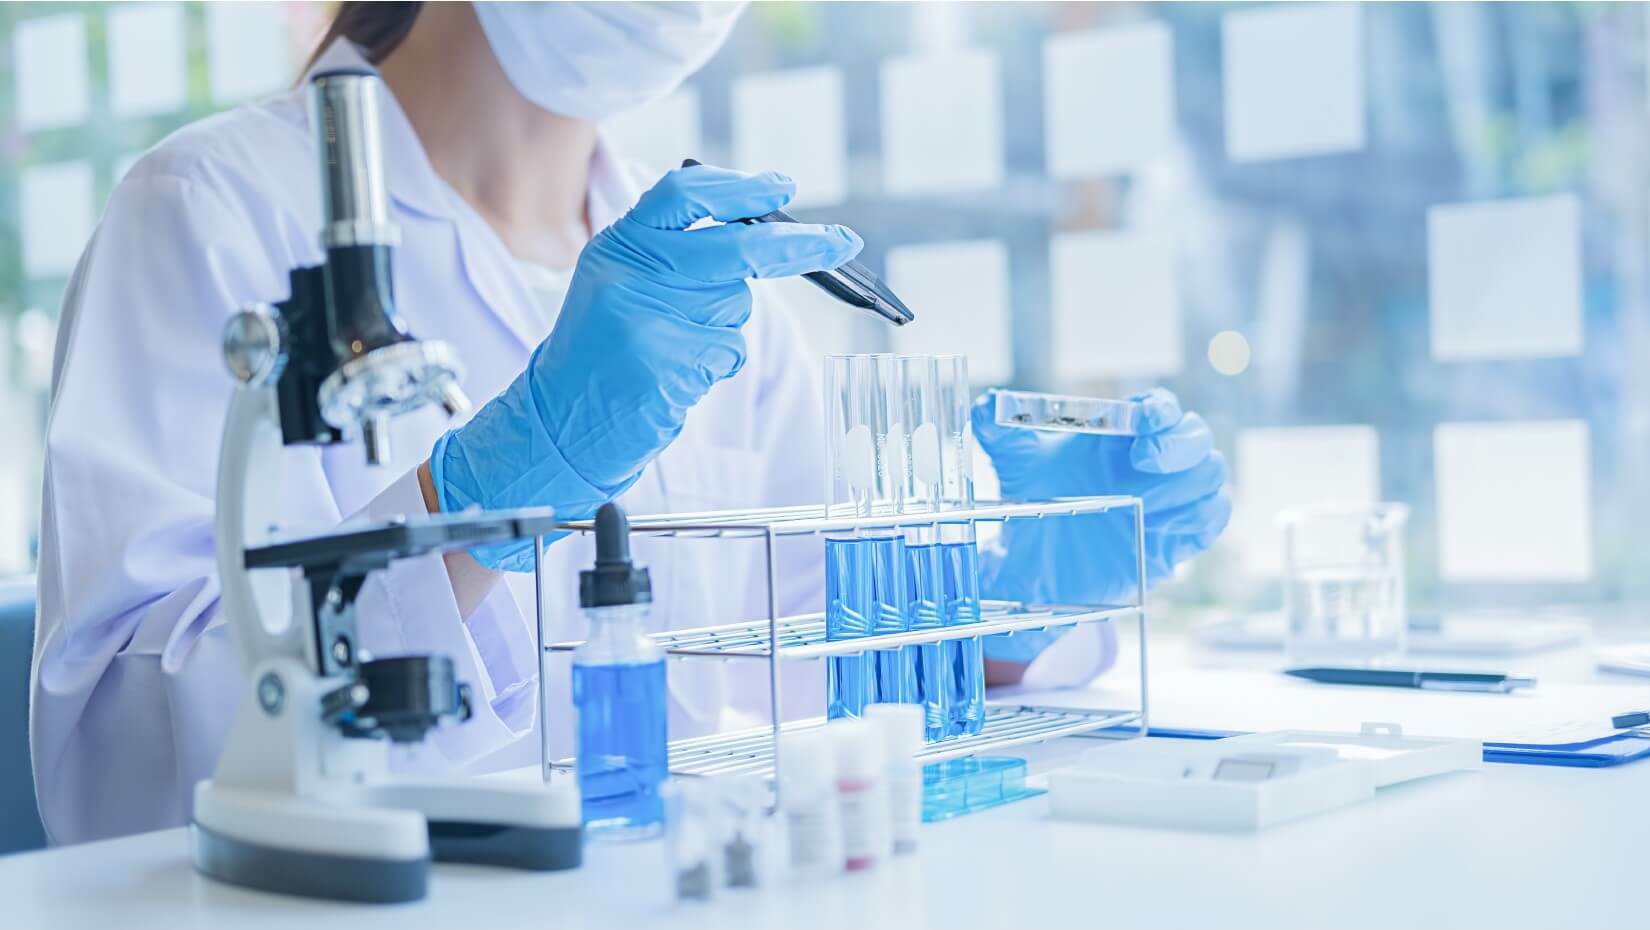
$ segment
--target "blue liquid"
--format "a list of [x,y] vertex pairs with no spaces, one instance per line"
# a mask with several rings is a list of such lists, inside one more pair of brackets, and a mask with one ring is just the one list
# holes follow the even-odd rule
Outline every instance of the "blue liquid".
[[[974,735],[980,732],[984,722],[984,674],[981,641],[977,638],[942,642],[942,703],[946,709],[946,736]],[[980,606],[977,546],[971,541],[964,543],[944,543],[939,546],[944,624],[949,627],[980,622]]]
[[[826,540],[826,640],[837,641],[904,629],[903,613],[904,581],[903,540],[897,536]],[[828,717],[860,716],[865,704],[872,701],[900,701],[903,696],[903,667],[898,650],[880,650],[866,655],[833,657],[828,660]]]
[[668,771],[665,663],[659,662],[591,665],[575,663],[572,670],[573,701],[577,709],[577,770],[584,822],[591,830],[624,834],[648,835],[662,830],[664,817],[659,788]]
[[[907,589],[906,612],[911,630],[935,629],[945,625],[944,606],[947,600],[943,590],[943,555],[939,544],[907,545]],[[950,711],[944,673],[943,644],[937,643],[905,647],[912,694],[911,701],[924,706],[924,739],[931,743],[946,737]]]

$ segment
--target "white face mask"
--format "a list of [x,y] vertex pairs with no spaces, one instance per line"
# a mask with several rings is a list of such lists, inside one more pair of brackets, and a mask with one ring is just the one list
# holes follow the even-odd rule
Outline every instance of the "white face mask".
[[487,39],[506,76],[522,95],[545,110],[565,116],[598,121],[671,93],[719,49],[745,5],[741,2],[587,2],[503,3],[481,2],[474,6]]

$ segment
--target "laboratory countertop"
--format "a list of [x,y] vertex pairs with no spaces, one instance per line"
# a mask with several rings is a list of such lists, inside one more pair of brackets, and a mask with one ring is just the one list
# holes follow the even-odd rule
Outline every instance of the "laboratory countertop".
[[[114,925],[219,928],[288,927],[302,921],[347,923],[350,927],[821,927],[1201,927],[1475,927],[1620,927],[1643,925],[1642,853],[1650,828],[1650,761],[1602,770],[1499,764],[1384,789],[1373,801],[1252,833],[1220,833],[1056,821],[1041,797],[921,829],[921,853],[893,860],[874,873],[723,895],[707,904],[675,905],[669,900],[662,843],[590,844],[584,868],[568,873],[532,874],[477,867],[436,865],[426,901],[396,906],[347,905],[290,898],[233,888],[200,877],[189,865],[185,832],[179,829],[0,859],[0,893],[6,926],[48,929]],[[1094,743],[1068,740],[1038,748],[1030,755],[1035,772]],[[1650,686],[1623,682],[1622,697],[1650,705]],[[1171,648],[1152,662],[1186,661]]]

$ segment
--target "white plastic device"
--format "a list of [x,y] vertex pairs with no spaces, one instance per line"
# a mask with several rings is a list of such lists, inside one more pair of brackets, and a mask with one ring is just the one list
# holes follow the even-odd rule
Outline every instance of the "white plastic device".
[[1130,740],[1088,751],[1077,765],[1049,774],[1051,811],[1058,818],[1209,829],[1252,830],[1371,799],[1380,787],[1446,772],[1477,769],[1482,763],[1482,743],[1476,740],[1405,736],[1397,725],[1370,723],[1358,734],[1291,730],[1206,741],[1169,739]]

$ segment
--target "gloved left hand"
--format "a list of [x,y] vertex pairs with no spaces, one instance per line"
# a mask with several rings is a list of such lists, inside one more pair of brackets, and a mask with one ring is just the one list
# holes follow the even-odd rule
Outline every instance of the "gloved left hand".
[[[1143,406],[1135,436],[1113,436],[1048,432],[997,425],[994,394],[988,393],[974,404],[972,430],[999,474],[1003,500],[1026,500],[1095,495],[1136,495],[1144,501],[1147,584],[1153,585],[1171,574],[1178,564],[1209,548],[1230,521],[1231,503],[1223,489],[1228,471],[1224,457],[1214,449],[1212,431],[1197,413],[1183,413],[1176,396],[1163,388],[1130,397]],[[1132,604],[1138,583],[1132,509],[1083,516],[1005,520],[1000,550],[982,552],[981,592],[987,598],[1063,604]],[[987,658],[1028,663],[1064,630],[987,637],[984,648]]]
[[[746,362],[746,345],[741,329],[753,310],[747,279],[788,276],[837,267],[856,255],[863,243],[845,227],[787,223],[693,227],[707,217],[723,221],[764,214],[787,204],[796,190],[792,180],[773,173],[749,174],[700,165],[668,172],[625,215],[596,235],[582,251],[553,332],[531,355],[523,372],[468,422],[449,431],[436,443],[429,460],[430,477],[442,511],[550,506],[563,518],[580,519],[623,492],[682,430],[689,412],[720,381],[735,375]],[[471,548],[480,564],[496,570],[526,571],[532,568],[532,543],[520,541]]]

